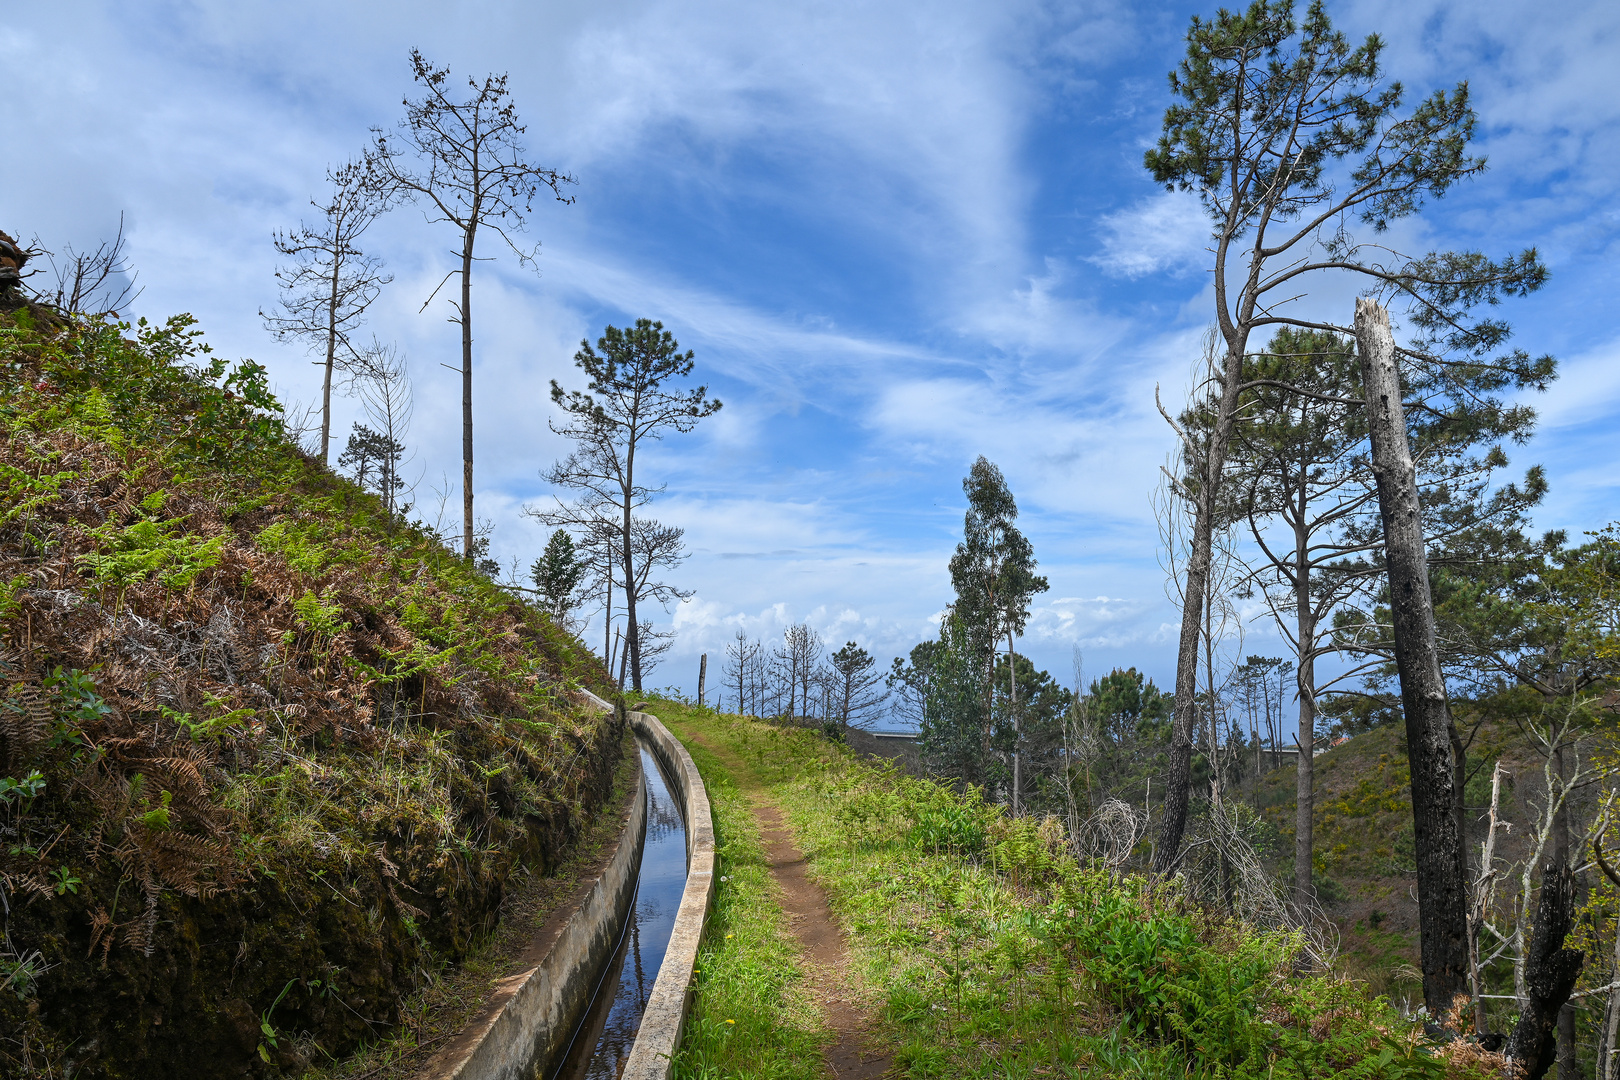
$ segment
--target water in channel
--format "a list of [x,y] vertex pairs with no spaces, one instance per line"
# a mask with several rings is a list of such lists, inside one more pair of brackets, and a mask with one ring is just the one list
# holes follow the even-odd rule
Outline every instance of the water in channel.
[[687,869],[686,833],[675,788],[667,782],[655,756],[643,745],[638,744],[648,794],[647,831],[634,900],[624,934],[606,969],[589,1009],[577,1028],[568,1054],[554,1080],[613,1080],[618,1077],[638,1033],[640,1021],[664,957],[685,886]]

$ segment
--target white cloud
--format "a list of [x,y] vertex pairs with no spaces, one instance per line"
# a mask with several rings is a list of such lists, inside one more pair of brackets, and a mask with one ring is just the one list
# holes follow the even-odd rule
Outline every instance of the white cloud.
[[1209,220],[1194,194],[1180,191],[1160,193],[1140,200],[1128,208],[1104,216],[1100,222],[1100,251],[1091,260],[1111,276],[1133,279],[1163,271],[1179,274],[1188,273],[1207,264],[1210,229]]

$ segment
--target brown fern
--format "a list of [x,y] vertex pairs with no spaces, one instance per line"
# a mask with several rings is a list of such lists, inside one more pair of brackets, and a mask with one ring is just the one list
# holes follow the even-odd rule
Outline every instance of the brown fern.
[[52,711],[49,703],[38,687],[30,683],[18,684],[0,708],[0,775],[21,775],[25,767],[32,759],[33,751],[44,738],[52,718]]

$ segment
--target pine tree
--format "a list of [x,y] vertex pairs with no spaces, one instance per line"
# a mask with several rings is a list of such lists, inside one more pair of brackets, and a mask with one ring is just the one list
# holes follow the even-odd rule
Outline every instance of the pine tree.
[[546,608],[556,622],[564,623],[577,603],[577,594],[586,570],[585,564],[579,560],[573,540],[565,529],[556,529],[550,537],[542,555],[531,567],[531,576],[537,588],[545,599]]

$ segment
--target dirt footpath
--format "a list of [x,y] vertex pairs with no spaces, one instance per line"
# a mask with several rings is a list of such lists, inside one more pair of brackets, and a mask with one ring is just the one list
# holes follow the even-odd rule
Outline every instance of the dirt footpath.
[[745,765],[732,754],[706,740],[697,740],[727,764],[747,798],[754,818],[760,827],[771,873],[781,890],[781,904],[802,950],[806,984],[823,1009],[828,1028],[836,1039],[826,1052],[826,1061],[833,1080],[876,1080],[887,1075],[892,1061],[867,1038],[872,1017],[859,1003],[848,982],[849,956],[846,942],[831,913],[824,891],[807,876],[807,859],[794,843],[790,826]]

